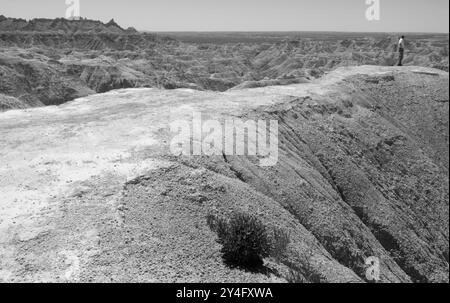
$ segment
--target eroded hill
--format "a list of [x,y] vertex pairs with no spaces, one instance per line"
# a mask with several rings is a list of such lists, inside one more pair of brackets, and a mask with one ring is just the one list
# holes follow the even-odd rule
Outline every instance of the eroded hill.
[[[217,92],[186,89],[164,90],[149,88],[120,90],[78,99],[63,105],[24,110],[13,110],[0,114],[0,278],[4,281],[69,281],[250,282],[286,281],[290,264],[308,263],[314,272],[320,274],[322,282],[361,282],[365,280],[365,259],[373,255],[381,259],[381,277],[383,282],[448,282],[449,229],[448,134],[449,77],[447,72],[421,67],[398,68],[363,66],[339,69],[312,83]],[[279,121],[279,161],[275,167],[259,167],[257,158],[248,156],[180,157],[170,155],[169,145],[174,134],[169,131],[169,122],[180,119],[190,120],[193,110],[220,121],[228,117],[240,117],[244,119],[274,119]],[[275,226],[289,233],[288,263],[281,264],[269,258],[265,260],[265,272],[252,272],[229,267],[223,262],[216,234],[207,226],[206,217],[210,212],[227,215],[235,209],[255,215],[267,226]]]

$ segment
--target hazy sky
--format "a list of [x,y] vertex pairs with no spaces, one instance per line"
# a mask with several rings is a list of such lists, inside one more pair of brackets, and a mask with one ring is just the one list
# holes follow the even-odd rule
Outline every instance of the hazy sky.
[[[370,22],[365,18],[366,0],[178,0],[80,0],[81,16],[106,21],[113,18],[124,27],[133,26],[139,30],[160,31],[365,31],[394,32],[441,32],[448,33],[449,23],[449,0],[380,0],[381,15],[379,21]],[[65,0],[0,0],[0,14],[10,17],[21,17],[27,19],[38,17],[64,17],[66,8]]]

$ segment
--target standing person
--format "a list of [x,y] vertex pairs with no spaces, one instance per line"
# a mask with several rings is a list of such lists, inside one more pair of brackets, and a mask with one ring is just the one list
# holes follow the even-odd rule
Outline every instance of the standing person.
[[404,42],[405,36],[401,36],[398,43],[399,59],[398,66],[402,66],[403,65],[402,63],[404,56],[405,40]]

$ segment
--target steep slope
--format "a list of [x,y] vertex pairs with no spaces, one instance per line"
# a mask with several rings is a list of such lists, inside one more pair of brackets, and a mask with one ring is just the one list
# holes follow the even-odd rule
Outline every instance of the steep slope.
[[[361,282],[365,280],[365,259],[373,255],[381,259],[381,277],[383,282],[448,282],[449,233],[448,180],[448,73],[432,69],[416,67],[397,68],[362,66],[338,69],[320,80],[310,83],[228,91],[223,93],[189,90],[127,89],[78,99],[63,105],[24,110],[13,110],[0,114],[0,209],[0,278],[4,281],[211,281],[256,282],[286,281],[290,264],[308,263],[324,282]],[[181,119],[191,120],[193,111],[201,112],[205,120],[212,118],[222,121],[226,118],[273,119],[279,121],[279,161],[274,167],[261,167],[253,156],[177,157],[169,153],[169,145],[174,134],[170,132],[169,122]],[[263,272],[250,272],[228,267],[223,263],[215,234],[206,224],[206,215],[212,212],[227,215],[234,209],[255,214],[266,226],[276,226],[288,232],[291,238],[286,265],[267,258]]]

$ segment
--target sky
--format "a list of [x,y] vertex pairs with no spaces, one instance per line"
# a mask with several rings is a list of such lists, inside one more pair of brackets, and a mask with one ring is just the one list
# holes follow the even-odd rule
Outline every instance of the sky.
[[[380,20],[368,21],[365,13],[369,6],[364,0],[219,0],[80,0],[80,16],[106,22],[112,18],[123,27],[132,26],[139,30],[154,31],[338,31],[361,32],[433,32],[448,33],[449,23],[449,0],[380,0]],[[65,17],[67,7],[66,0],[0,0],[0,15],[28,19]]]

